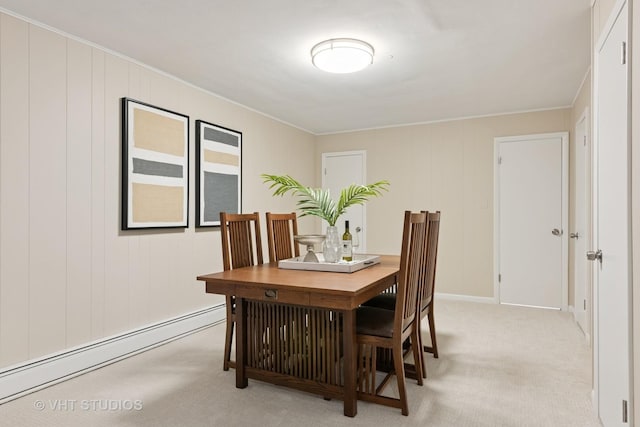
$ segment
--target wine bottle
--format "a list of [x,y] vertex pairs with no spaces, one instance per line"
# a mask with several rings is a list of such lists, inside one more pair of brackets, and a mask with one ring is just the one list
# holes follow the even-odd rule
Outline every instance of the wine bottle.
[[349,230],[349,222],[347,219],[345,222],[345,231],[342,237],[342,259],[345,261],[352,261],[353,257],[352,236]]

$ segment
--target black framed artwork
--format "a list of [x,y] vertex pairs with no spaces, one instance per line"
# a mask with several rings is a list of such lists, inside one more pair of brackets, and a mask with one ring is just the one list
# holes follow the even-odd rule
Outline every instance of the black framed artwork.
[[196,227],[203,227],[220,226],[220,212],[235,213],[241,213],[242,165],[242,132],[216,125],[200,120],[196,120]]
[[125,230],[145,228],[188,227],[188,198],[189,120],[188,116],[128,98],[122,98],[122,211],[121,228]]

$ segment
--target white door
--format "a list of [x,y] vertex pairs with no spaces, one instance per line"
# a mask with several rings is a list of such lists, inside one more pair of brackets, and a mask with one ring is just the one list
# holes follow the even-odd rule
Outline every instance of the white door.
[[498,239],[497,244],[499,252],[497,256],[498,268],[499,298],[501,303],[564,309],[566,302],[566,261],[565,254],[566,240],[566,212],[565,208],[566,186],[563,170],[566,150],[567,133],[556,133],[507,138],[496,138],[497,164]]
[[[342,189],[352,184],[366,184],[366,151],[351,151],[347,152],[322,153],[322,187],[330,190],[332,197],[337,203]],[[338,228],[340,235],[344,232],[345,220],[349,220],[350,231],[354,240],[354,245],[358,244],[358,247],[354,247],[354,253],[366,253],[366,212],[365,205],[357,205],[349,208],[345,214],[340,217],[339,222],[335,224]],[[323,234],[325,231],[327,224],[323,221]]]
[[624,416],[631,417],[633,404],[630,400],[630,310],[631,298],[630,275],[630,259],[629,144],[628,139],[629,111],[628,70],[624,53],[628,40],[628,8],[626,2],[617,2],[620,7],[614,10],[596,50],[595,61],[595,101],[594,156],[595,174],[594,249],[602,251],[600,260],[594,260],[594,353],[595,373],[594,382],[599,416],[604,426],[615,426],[632,425],[632,419],[625,423]]
[[574,316],[576,321],[589,340],[590,330],[587,320],[587,309],[590,303],[588,288],[588,265],[585,256],[587,249],[587,211],[588,207],[587,184],[590,177],[588,172],[590,167],[588,136],[588,113],[586,110],[576,125],[575,138],[575,166],[574,170],[575,186],[574,200],[575,212],[575,219],[570,236],[573,242],[574,290]]

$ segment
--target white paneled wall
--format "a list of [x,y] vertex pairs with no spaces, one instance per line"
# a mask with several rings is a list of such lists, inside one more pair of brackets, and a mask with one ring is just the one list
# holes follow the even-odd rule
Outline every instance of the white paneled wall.
[[[194,122],[199,119],[243,131],[243,211],[291,211],[296,207],[293,198],[273,198],[258,176],[264,172],[289,173],[306,182],[315,182],[314,136],[222,99],[123,57],[5,14],[0,14],[0,369],[51,354],[222,302],[222,297],[204,294],[204,285],[194,280],[197,275],[221,269],[219,230],[212,228],[195,230],[195,162]],[[190,116],[190,228],[120,232],[121,99],[126,96]]]

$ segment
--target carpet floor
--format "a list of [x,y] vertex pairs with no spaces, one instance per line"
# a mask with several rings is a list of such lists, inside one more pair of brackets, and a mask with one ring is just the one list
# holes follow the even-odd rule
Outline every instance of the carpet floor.
[[[235,389],[235,370],[224,372],[222,368],[224,325],[217,325],[167,344],[9,402],[0,407],[0,426],[94,426],[306,426],[538,426],[581,427],[600,426],[591,402],[591,351],[582,333],[569,313],[549,310],[438,299],[435,309],[440,356],[437,360],[427,353],[427,379],[422,387],[408,379],[409,417],[402,416],[400,410],[360,401],[356,418],[343,417],[343,403],[335,399],[328,401],[319,396],[250,380],[247,389]],[[388,386],[388,394],[396,393],[394,386]],[[429,341],[425,318],[425,342]]]

